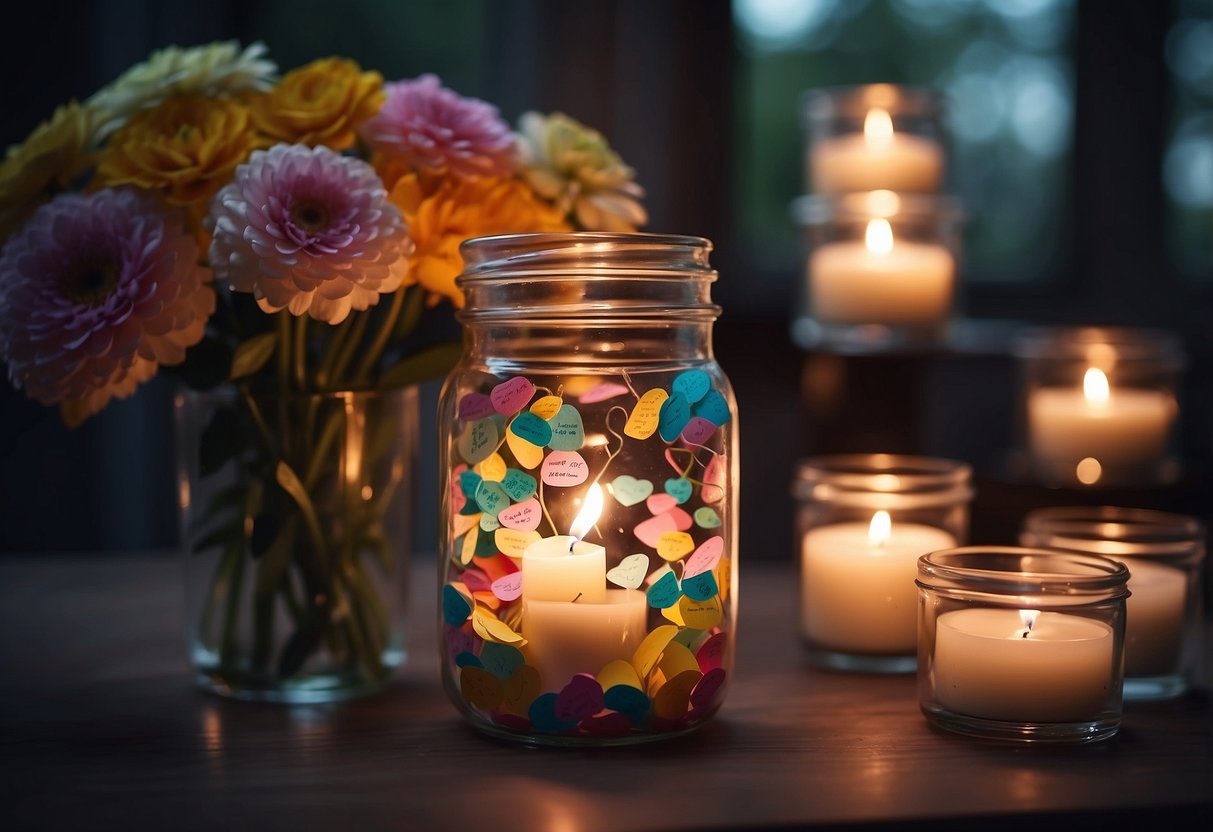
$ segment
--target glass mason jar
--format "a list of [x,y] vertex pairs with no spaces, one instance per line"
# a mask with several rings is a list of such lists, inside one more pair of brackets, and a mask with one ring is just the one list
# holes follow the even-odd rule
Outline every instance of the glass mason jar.
[[810,458],[801,462],[793,489],[797,502],[797,539],[800,543],[800,632],[814,664],[835,669],[868,672],[912,672],[916,665],[917,621],[917,559],[933,550],[954,548],[966,542],[972,496],[971,469],[967,464],[950,460],[883,454],[853,454]]
[[1181,475],[1178,453],[1178,389],[1186,359],[1175,334],[1159,330],[1107,327],[1043,327],[1030,330],[1018,339],[1015,350],[1022,367],[1024,442],[1027,465],[1036,480],[1045,485],[1073,487],[1150,486],[1173,482]]
[[443,683],[453,703],[476,728],[498,737],[549,745],[627,744],[679,734],[697,727],[719,708],[733,668],[737,573],[737,410],[729,382],[713,359],[710,336],[719,308],[710,302],[709,241],[700,238],[651,234],[571,233],[509,235],[471,240],[463,244],[464,355],[446,381],[439,403],[439,609]]
[[885,189],[905,193],[931,193],[940,190],[946,166],[941,94],[930,89],[881,84],[815,89],[804,93],[802,105],[802,121],[805,133],[806,192],[822,194],[835,194]]
[[947,335],[956,313],[961,271],[963,212],[958,198],[932,194],[900,194],[885,190],[829,196],[802,196],[792,203],[794,219],[804,229],[806,258],[800,298],[792,330],[794,341],[805,349],[825,347],[835,351],[861,353],[930,346],[940,343]]
[[932,725],[954,732],[989,738],[1034,742],[1084,742],[1107,739],[1118,731],[1122,713],[1123,654],[1128,571],[1121,563],[1099,556],[1027,547],[968,547],[929,553],[919,560],[918,690],[921,710]]
[[1031,511],[1024,520],[1021,535],[1022,544],[1102,555],[1122,562],[1129,570],[1125,656],[1125,699],[1163,699],[1176,697],[1187,691],[1196,672],[1202,652],[1201,571],[1205,554],[1204,525],[1193,517],[1150,510],[1101,506],[1048,508]]
[[228,385],[211,392],[185,391],[176,398],[178,482],[184,548],[188,647],[199,685],[208,690],[238,699],[286,703],[331,702],[368,694],[385,686],[405,657],[406,582],[412,545],[413,493],[418,435],[418,389],[267,396]]

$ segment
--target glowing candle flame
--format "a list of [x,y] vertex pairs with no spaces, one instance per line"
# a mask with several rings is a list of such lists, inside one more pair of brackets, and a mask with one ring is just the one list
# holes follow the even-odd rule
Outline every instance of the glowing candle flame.
[[893,235],[891,227],[888,221],[882,218],[877,218],[869,221],[866,228],[865,237],[865,245],[871,253],[882,256],[890,253],[893,246]]
[[1110,388],[1106,374],[1100,369],[1093,367],[1087,370],[1084,376],[1083,385],[1084,397],[1088,403],[1095,405],[1105,405],[1110,397]]
[[867,113],[864,123],[864,131],[865,141],[869,147],[880,149],[886,148],[891,144],[893,133],[893,126],[890,114],[884,108],[873,108]]
[[874,514],[869,527],[869,540],[872,546],[880,548],[886,544],[891,536],[891,518],[887,511],[881,510]]
[[1019,614],[1021,621],[1024,625],[1024,629],[1016,634],[1023,638],[1027,638],[1031,632],[1040,612],[1039,610],[1019,610]]
[[586,494],[583,505],[571,525],[569,534],[576,540],[580,540],[585,536],[598,520],[602,511],[604,498],[602,488],[597,482],[590,486]]

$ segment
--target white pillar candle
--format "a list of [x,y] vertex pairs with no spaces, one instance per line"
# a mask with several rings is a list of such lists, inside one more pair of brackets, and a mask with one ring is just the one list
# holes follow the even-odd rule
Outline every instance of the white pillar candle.
[[1128,586],[1130,595],[1126,603],[1125,676],[1130,677],[1162,676],[1175,673],[1178,667],[1187,589],[1187,577],[1181,569],[1141,558],[1118,558],[1130,571]]
[[575,602],[602,603],[606,596],[606,555],[604,546],[577,540],[574,536],[557,535],[534,542],[524,549],[522,563],[524,600],[563,602]]
[[939,144],[932,139],[893,130],[892,120],[886,110],[874,108],[866,115],[863,132],[821,139],[811,146],[809,156],[811,189],[821,194],[833,194],[884,189],[901,192],[933,192],[938,190],[943,170],[944,155]]
[[978,608],[942,613],[938,618],[932,672],[936,701],[952,712],[985,719],[1019,722],[1079,722],[1097,718],[1106,707],[1113,678],[1113,632],[1106,623],[1074,615],[1054,612],[1041,612],[1029,631],[1019,610]]
[[524,596],[522,631],[529,643],[523,648],[528,663],[538,668],[544,690],[559,690],[577,673],[597,674],[606,664],[616,659],[629,660],[647,634],[647,602],[644,592],[629,589],[607,591],[601,603],[535,600]]
[[814,250],[807,264],[811,307],[816,320],[831,323],[929,324],[945,320],[951,307],[955,273],[954,259],[946,247],[936,244],[894,240],[891,227],[885,218],[869,220],[863,242],[855,240],[823,244]]
[[1147,464],[1162,457],[1177,408],[1174,399],[1162,391],[1134,389],[1111,389],[1103,370],[1092,368],[1085,373],[1082,389],[1049,387],[1032,390],[1028,401],[1029,442],[1033,456],[1043,460],[1074,462],[1087,458],[1096,459],[1102,467]]
[[931,526],[909,523],[890,524],[887,512],[877,512],[871,523],[847,522],[813,528],[805,534],[802,546],[802,597],[801,618],[803,635],[816,645],[841,652],[873,654],[913,654],[917,646],[917,559],[928,552],[955,547],[958,540],[945,530]]

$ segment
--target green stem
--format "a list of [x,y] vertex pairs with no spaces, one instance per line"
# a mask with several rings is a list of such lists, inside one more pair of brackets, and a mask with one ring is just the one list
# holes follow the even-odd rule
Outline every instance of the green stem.
[[317,371],[316,380],[317,390],[326,390],[338,357],[348,339],[355,317],[361,320],[366,315],[348,317],[333,329],[332,335],[328,340],[327,349]]
[[214,571],[201,612],[199,624],[199,641],[208,645],[213,643],[211,633],[215,610],[225,589],[230,586],[232,574],[242,554],[241,547],[228,544],[225,548],[221,559]]
[[235,661],[239,654],[239,644],[237,634],[239,619],[245,561],[242,550],[237,547],[238,556],[236,557],[225,601],[225,611],[220,653],[220,670],[226,675],[236,670]]
[[294,320],[294,339],[293,350],[295,381],[299,391],[307,391],[306,376],[306,333],[308,320],[307,316],[300,316]]
[[349,387],[349,383],[343,383],[343,378],[364,335],[370,318],[370,314],[360,314],[349,337],[334,362],[328,388],[329,390]]

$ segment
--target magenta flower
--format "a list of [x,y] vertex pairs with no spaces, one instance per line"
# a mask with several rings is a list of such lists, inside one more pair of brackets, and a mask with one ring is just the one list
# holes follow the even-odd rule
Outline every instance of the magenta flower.
[[237,168],[235,181],[224,187],[213,200],[206,225],[214,234],[209,253],[216,276],[237,291],[253,293],[260,307],[269,313],[284,309],[333,324],[343,321],[352,310],[364,310],[377,303],[381,294],[397,290],[408,276],[408,257],[412,248],[400,210],[388,201],[382,183],[368,163],[338,154],[326,147],[279,144],[266,151],[254,151],[249,162]]
[[65,420],[74,425],[104,407],[112,397],[128,397],[140,383],[152,377],[160,364],[182,363],[187,348],[201,340],[207,319],[214,310],[215,298],[208,271],[199,265],[198,244],[184,229],[184,219],[177,210],[168,211],[134,191],[105,189],[89,195],[65,194],[44,205],[6,245],[0,257],[0,356],[7,364],[12,382],[41,404],[60,404]]
[[403,161],[415,168],[434,174],[448,173],[461,178],[510,175],[513,169],[514,141],[508,125],[500,119],[496,107],[477,99],[462,97],[443,86],[436,75],[426,74],[414,80],[405,80],[385,85],[387,97],[378,114],[362,125],[360,135],[389,165],[394,161]]

